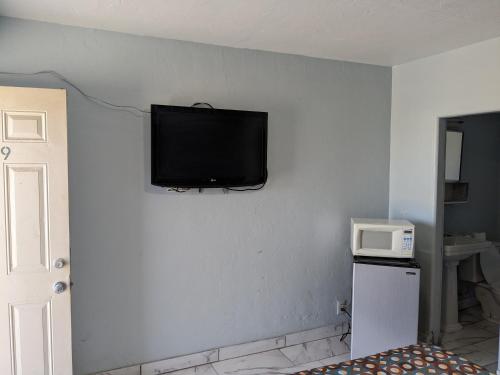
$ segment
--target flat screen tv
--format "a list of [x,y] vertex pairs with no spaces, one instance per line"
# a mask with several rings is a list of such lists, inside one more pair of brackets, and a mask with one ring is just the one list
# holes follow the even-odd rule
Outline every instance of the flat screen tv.
[[176,106],[151,105],[151,150],[152,184],[165,187],[190,188],[234,187],[252,186],[264,184],[267,178],[267,125],[268,113],[259,112]]

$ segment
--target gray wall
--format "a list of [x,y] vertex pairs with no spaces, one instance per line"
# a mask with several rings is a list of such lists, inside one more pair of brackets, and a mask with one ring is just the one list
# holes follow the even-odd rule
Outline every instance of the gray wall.
[[488,114],[486,115],[467,116],[462,118],[464,123],[460,125],[450,124],[449,128],[464,131],[462,159],[461,180],[469,183],[469,200],[466,204],[445,205],[445,233],[463,233],[486,232],[488,239],[500,241],[500,213],[499,209],[500,195],[500,114]]
[[[132,104],[146,109],[151,103],[187,105],[204,100],[220,108],[269,111],[269,184],[260,192],[222,194],[218,192],[171,194],[149,185],[149,119],[104,108],[84,99],[73,90],[68,91],[71,234],[73,293],[73,348],[76,374],[118,367],[291,332],[337,322],[334,300],[350,296],[349,217],[388,215],[389,152],[391,72],[389,68],[263,52],[225,48],[0,18],[0,70],[26,72],[48,69],[57,70],[90,94],[121,104]],[[0,75],[0,84],[59,87],[63,84],[49,77],[12,78]]]

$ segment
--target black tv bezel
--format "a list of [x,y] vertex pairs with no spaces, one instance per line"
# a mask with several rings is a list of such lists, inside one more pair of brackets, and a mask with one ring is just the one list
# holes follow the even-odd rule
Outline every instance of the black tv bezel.
[[[267,144],[268,122],[268,112],[249,111],[220,109],[191,107],[151,104],[151,184],[157,186],[175,188],[221,188],[244,187],[262,185],[266,183],[267,179]],[[177,112],[186,113],[208,113],[213,114],[214,112],[230,112],[255,116],[261,116],[265,122],[263,128],[263,142],[262,146],[263,154],[263,164],[261,170],[261,176],[255,181],[246,181],[243,183],[236,183],[226,180],[221,177],[216,179],[216,181],[176,180],[160,178],[158,172],[158,157],[156,157],[158,146],[158,142],[157,133],[161,125],[156,120],[156,116],[161,111]]]

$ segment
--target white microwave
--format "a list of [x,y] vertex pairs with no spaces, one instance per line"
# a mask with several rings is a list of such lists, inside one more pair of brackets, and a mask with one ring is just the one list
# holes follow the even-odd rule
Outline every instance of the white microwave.
[[415,228],[413,224],[405,220],[373,219],[351,218],[351,248],[353,255],[358,256],[384,257],[397,258],[414,258],[414,238]]

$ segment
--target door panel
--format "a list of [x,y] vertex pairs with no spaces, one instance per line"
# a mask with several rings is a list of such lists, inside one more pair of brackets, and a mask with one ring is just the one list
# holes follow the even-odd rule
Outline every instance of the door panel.
[[[0,162],[0,247],[0,375],[72,375],[70,280],[70,269],[68,200],[66,90],[0,87],[0,119],[1,123]],[[56,293],[53,288],[55,282],[62,282],[68,287],[60,293]],[[54,266],[55,259],[64,259],[64,265],[61,269]]]
[[5,171],[6,219],[8,266],[8,272],[20,272],[49,271],[48,221],[47,206],[47,187],[46,164],[5,164]]
[[12,305],[10,307],[11,333],[11,343],[13,362],[13,373],[17,375],[41,374],[48,375],[52,375],[52,353],[51,326],[52,322],[51,309],[51,301],[46,301],[41,303],[31,303]]
[[4,111],[4,123],[3,132],[4,140],[14,142],[18,141],[37,142],[47,142],[46,133],[46,114],[42,112],[12,111]]

